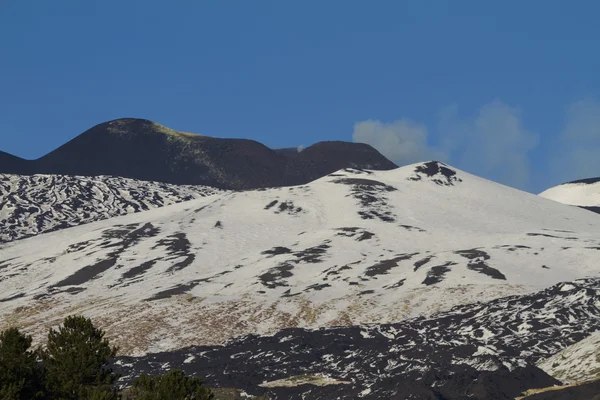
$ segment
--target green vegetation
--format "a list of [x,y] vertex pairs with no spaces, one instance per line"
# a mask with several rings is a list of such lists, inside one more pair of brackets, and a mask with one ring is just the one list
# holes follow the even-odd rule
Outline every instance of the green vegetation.
[[110,345],[104,331],[95,327],[90,319],[80,316],[70,316],[65,319],[61,327],[49,330],[46,348],[31,350],[32,338],[13,328],[0,332],[0,400],[211,400],[215,397],[199,378],[186,376],[182,371],[173,370],[159,376],[142,376],[135,381],[133,387],[125,393],[119,391],[116,384],[118,376],[109,366],[118,349]]
[[0,399],[5,400],[26,400],[43,398],[42,383],[41,385],[42,370],[37,361],[37,356],[31,349],[32,338],[22,334],[17,328],[11,328],[0,333]]
[[110,360],[116,356],[117,348],[111,347],[103,331],[95,327],[90,319],[79,316],[70,316],[65,319],[62,326],[56,331],[51,329],[48,335],[47,348],[41,353],[46,375],[46,382],[49,392],[56,398],[67,400],[75,400],[83,398],[106,399],[116,399],[116,391],[113,387],[118,377],[112,370],[106,367]]
[[187,377],[181,370],[172,370],[161,376],[154,376],[142,375],[135,381],[131,393],[133,399],[140,400],[160,400],[164,399],[181,400],[213,400],[214,396],[209,389],[204,386],[203,382],[200,378],[192,377]]

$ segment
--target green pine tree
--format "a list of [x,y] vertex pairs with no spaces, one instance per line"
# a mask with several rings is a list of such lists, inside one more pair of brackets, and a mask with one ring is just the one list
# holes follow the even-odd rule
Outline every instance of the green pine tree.
[[31,336],[22,334],[17,328],[11,328],[4,331],[0,332],[0,399],[5,400],[29,400],[42,398],[42,371],[38,363],[36,353],[30,350],[32,341]]
[[86,391],[85,390],[85,395],[80,398],[83,400],[117,400],[122,399],[115,388],[109,387],[103,386],[105,387],[99,386],[101,387],[88,387]]
[[182,370],[172,370],[163,375],[153,376],[143,375],[136,379],[131,390],[133,400],[210,400],[214,398],[211,390],[206,387],[200,378],[186,376]]
[[95,327],[90,319],[82,316],[69,316],[64,320],[63,325],[56,330],[49,331],[46,349],[41,353],[47,378],[47,386],[53,398],[64,400],[78,400],[83,399],[108,400],[117,399],[114,385],[118,377],[107,365],[110,360],[116,356],[117,348],[110,346],[109,342],[105,337],[105,332]]

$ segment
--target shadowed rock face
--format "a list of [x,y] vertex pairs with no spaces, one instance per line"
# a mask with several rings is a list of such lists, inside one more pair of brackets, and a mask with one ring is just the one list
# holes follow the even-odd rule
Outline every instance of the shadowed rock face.
[[0,152],[0,172],[26,175],[35,173],[91,176],[108,175],[178,184],[204,185],[229,189],[249,189],[274,186],[287,186],[307,183],[340,169],[349,167],[385,170],[397,167],[369,145],[341,142],[328,142],[318,143],[300,152],[275,151],[253,140],[215,138],[177,132],[148,120],[136,119],[120,119],[97,125],[55,150],[36,160],[25,160]]
[[590,178],[582,179],[564,183],[563,185],[572,184],[592,184],[600,182],[600,177],[595,177],[597,178]]
[[348,168],[382,170],[388,170],[398,168],[395,164],[388,160],[376,150],[367,144],[338,141],[326,141],[317,143],[289,157],[285,166],[284,179],[285,185],[298,185],[306,183],[344,168]]
[[600,214],[600,206],[579,206],[579,207],[596,213]]
[[14,174],[28,174],[31,172],[29,170],[30,166],[27,160],[20,158],[4,152],[0,151],[0,169],[3,173]]

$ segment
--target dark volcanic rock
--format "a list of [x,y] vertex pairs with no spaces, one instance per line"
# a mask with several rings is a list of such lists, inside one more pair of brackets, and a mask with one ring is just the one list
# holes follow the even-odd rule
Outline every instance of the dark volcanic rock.
[[217,189],[204,186],[189,186],[134,180],[125,178],[104,176],[94,177],[55,175],[20,175],[0,174],[0,210],[6,211],[4,217],[0,219],[0,243],[21,239],[42,233],[54,231],[126,214],[148,210],[223,192]]
[[[160,230],[149,223],[140,227],[137,223],[118,228],[105,230],[101,238],[107,240],[106,244],[101,247],[114,249],[101,260],[92,265],[86,266],[80,269],[61,281],[51,286],[51,289],[65,286],[80,285],[96,278],[103,273],[115,266],[120,253],[139,242],[143,238],[147,238],[156,236]],[[80,251],[87,248],[92,243],[85,241],[71,246],[67,251]],[[111,243],[109,239],[118,239],[116,243]]]
[[[354,197],[359,203],[361,209],[358,213],[362,219],[378,219],[385,222],[395,222],[395,216],[388,204],[387,193],[396,191],[396,188],[375,180],[360,178],[340,178],[333,181],[334,183],[351,186],[351,191],[350,196]],[[347,172],[358,174],[370,174],[365,171],[348,169]]]
[[577,206],[579,207],[596,213],[600,214],[600,206]]
[[485,261],[490,259],[490,256],[485,252],[481,250],[475,249],[466,250],[456,251],[455,253],[469,259],[468,269],[487,275],[495,279],[506,280],[506,276],[498,270],[486,264]]
[[0,151],[0,173],[17,174],[27,174],[31,173],[30,169],[30,165],[28,161],[24,159],[17,157],[2,151]]
[[386,170],[398,167],[367,144],[340,142],[324,142],[315,144],[300,152],[275,151],[253,140],[216,138],[177,132],[150,121],[141,119],[120,119],[97,125],[53,151],[36,160],[25,160],[0,152],[0,173],[29,174],[53,174],[90,176],[107,175],[178,184],[204,185],[227,189],[247,189],[304,184],[343,168],[351,167]]
[[372,147],[366,144],[337,141],[326,141],[317,143],[305,149],[294,156],[287,159],[283,180],[285,185],[298,185],[306,183],[345,168],[384,170],[388,170],[398,168],[395,164],[388,160]]
[[438,161],[430,161],[420,165],[415,168],[415,174],[407,179],[420,182],[425,177],[430,179],[435,183],[441,186],[452,186],[463,181],[457,175],[456,171],[445,164]]
[[290,248],[279,246],[274,247],[274,248],[261,252],[261,254],[266,255],[270,255],[272,256],[284,254],[288,254],[292,252]]
[[[205,377],[209,385],[216,387],[235,387],[254,395],[268,393],[271,399],[349,399],[353,398],[376,399],[513,399],[527,389],[548,387],[560,383],[534,366],[538,361],[554,354],[594,332],[600,322],[600,279],[585,279],[557,285],[540,292],[522,296],[513,296],[488,302],[460,306],[427,318],[421,317],[394,324],[355,326],[310,330],[295,328],[282,330],[273,336],[247,336],[234,340],[223,346],[193,347],[171,352],[151,354],[138,358],[122,357],[118,361],[124,377],[122,383],[126,384],[141,373],[159,373],[168,368],[181,368],[187,373]],[[263,383],[302,377],[323,375],[335,380],[340,384],[321,387],[312,385],[264,387]],[[272,271],[265,284],[278,284],[290,275],[291,265],[282,265],[278,271]]]
[[445,274],[451,270],[450,266],[457,265],[453,262],[446,262],[445,264],[432,267],[428,273],[426,279],[422,283],[429,286],[443,281]]
[[595,177],[597,178],[590,178],[582,179],[564,183],[561,185],[572,184],[592,184],[600,182],[600,177]]

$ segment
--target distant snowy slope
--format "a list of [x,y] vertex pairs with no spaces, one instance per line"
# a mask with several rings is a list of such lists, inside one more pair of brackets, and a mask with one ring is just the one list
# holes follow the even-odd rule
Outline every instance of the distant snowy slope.
[[203,186],[183,186],[106,176],[90,177],[51,175],[39,175],[27,176],[0,174],[0,243],[23,238],[42,233],[112,217],[169,205],[222,192],[219,190]]
[[595,178],[571,182],[559,185],[548,189],[540,194],[540,196],[559,202],[566,204],[581,206],[587,206],[596,207],[600,206],[600,178]]
[[188,345],[217,344],[237,336],[253,333],[274,333],[285,327],[307,327],[396,322],[408,317],[445,310],[452,306],[537,291],[560,282],[600,275],[600,218],[590,218],[589,212],[503,186],[432,161],[388,171],[341,170],[304,186],[224,193],[158,209],[97,222],[6,244],[1,248],[0,273],[3,289],[0,299],[0,328],[16,323],[39,335],[72,311],[92,316],[114,337],[125,353],[134,354],[178,348]]
[[571,383],[588,381],[596,379],[600,379],[600,329],[598,331],[558,353],[546,359],[538,364],[539,367],[556,378],[567,383]]

